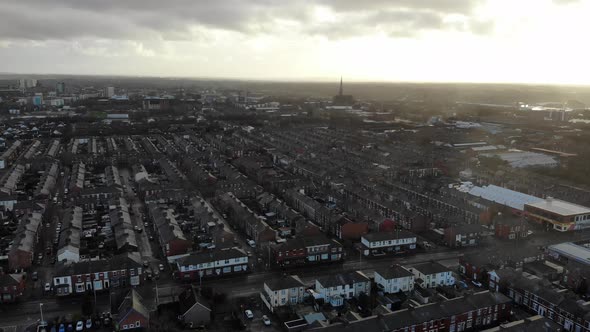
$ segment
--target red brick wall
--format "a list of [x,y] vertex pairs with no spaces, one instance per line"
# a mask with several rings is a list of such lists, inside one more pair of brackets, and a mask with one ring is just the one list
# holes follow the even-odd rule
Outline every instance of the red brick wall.
[[168,256],[173,256],[182,254],[186,254],[191,247],[192,245],[190,241],[186,240],[179,239],[175,239],[169,242],[169,249],[167,253]]
[[119,327],[122,331],[124,325],[134,324],[135,327],[136,322],[139,321],[141,326],[146,330],[149,326],[149,318],[147,318],[143,316],[137,312],[133,310],[132,311],[132,312],[123,319],[124,320],[119,321]]
[[344,239],[355,240],[359,240],[361,236],[368,233],[368,223],[362,222],[364,223],[347,223],[341,226],[341,238]]

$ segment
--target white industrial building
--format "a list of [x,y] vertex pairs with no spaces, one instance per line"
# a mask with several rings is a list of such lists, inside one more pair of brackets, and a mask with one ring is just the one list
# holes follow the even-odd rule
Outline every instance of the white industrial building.
[[483,199],[507,206],[520,211],[524,211],[525,204],[529,204],[541,202],[543,201],[543,199],[530,195],[522,193],[505,188],[493,185],[490,185],[481,187],[473,185],[471,182],[463,182],[461,185],[456,187],[456,189],[474,196],[483,198]]
[[516,150],[512,149],[508,151],[500,153],[487,154],[483,155],[489,157],[496,156],[505,161],[512,167],[516,168],[535,167],[533,166],[542,167],[556,167],[560,164],[554,157],[544,154],[535,152]]

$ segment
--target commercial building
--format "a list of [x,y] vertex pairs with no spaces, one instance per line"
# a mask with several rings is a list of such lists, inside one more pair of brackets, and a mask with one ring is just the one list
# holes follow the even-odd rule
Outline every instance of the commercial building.
[[549,229],[553,229],[561,232],[579,230],[590,227],[590,208],[576,204],[549,197],[546,199],[538,202],[525,204],[525,212],[528,219],[544,225]]
[[567,242],[563,243],[552,245],[547,248],[548,255],[556,259],[565,263],[575,262],[584,266],[590,266],[590,244],[581,242],[580,243]]
[[534,152],[515,150],[510,150],[507,152],[486,154],[486,156],[496,156],[505,161],[512,167],[516,168],[535,167],[557,167],[560,163],[553,157],[545,154]]
[[463,182],[460,186],[456,187],[459,191],[467,193],[472,196],[479,197],[492,202],[509,207],[517,211],[523,211],[526,204],[539,202],[543,199],[522,193],[505,188],[493,185],[482,186],[482,187],[473,185],[471,182]]
[[365,234],[361,238],[361,249],[364,256],[378,256],[388,254],[407,253],[416,249],[417,238],[416,235],[405,230],[397,230],[392,232],[382,232]]
[[177,259],[176,262],[179,280],[198,280],[201,278],[205,278],[240,273],[245,273],[249,272],[248,256],[246,252],[240,249],[235,248],[191,254],[185,257]]
[[68,264],[70,265],[62,264],[57,267],[53,277],[53,284],[56,295],[61,296],[84,293],[92,291],[100,291],[107,290],[111,288],[121,288],[140,285],[143,280],[142,272],[143,268],[139,262],[139,257],[135,255],[129,254],[118,256],[109,260],[90,261]]
[[56,85],[56,91],[57,95],[60,95],[65,93],[65,83],[63,82],[57,82]]
[[106,97],[110,98],[114,96],[115,94],[115,87],[110,86],[105,88],[105,93]]

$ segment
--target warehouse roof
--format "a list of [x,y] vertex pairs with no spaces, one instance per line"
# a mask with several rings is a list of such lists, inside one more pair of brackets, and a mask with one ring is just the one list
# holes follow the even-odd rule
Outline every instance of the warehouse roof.
[[475,186],[469,182],[465,182],[458,189],[458,190],[469,193],[471,195],[479,197],[500,204],[505,205],[518,210],[524,210],[524,205],[543,201],[543,199],[530,195],[493,185],[483,186],[484,187]]
[[570,259],[575,260],[583,264],[590,264],[590,250],[588,247],[579,245],[571,242],[562,243],[549,246],[549,251],[559,254],[560,256],[564,256]]

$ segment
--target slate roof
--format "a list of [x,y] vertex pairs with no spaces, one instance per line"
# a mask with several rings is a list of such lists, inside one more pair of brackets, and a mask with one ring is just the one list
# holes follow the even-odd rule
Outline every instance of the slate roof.
[[281,278],[277,278],[265,281],[265,285],[269,287],[269,289],[274,290],[272,291],[287,289],[295,288],[304,286],[304,285],[299,279],[292,276],[288,276]]
[[397,230],[393,232],[376,232],[363,235],[362,238],[363,238],[370,242],[374,242],[392,240],[407,238],[416,238],[416,235],[408,231],[404,230]]
[[243,257],[248,257],[246,252],[241,249],[233,248],[229,248],[231,249],[226,249],[214,251],[198,253],[194,253],[182,258],[177,260],[178,264],[182,266],[195,265],[222,260]]
[[353,271],[355,272],[343,273],[327,276],[317,279],[317,282],[325,288],[330,287],[334,287],[348,284],[364,282],[369,282],[370,280],[365,276],[357,271]]
[[430,275],[440,273],[446,272],[450,271],[450,269],[437,262],[430,261],[432,262],[427,262],[414,265],[413,268],[417,270],[426,275]]
[[409,271],[405,268],[399,265],[395,265],[385,268],[379,268],[375,270],[375,273],[377,273],[382,277],[385,279],[393,279],[402,278],[406,277],[413,276],[413,273]]

